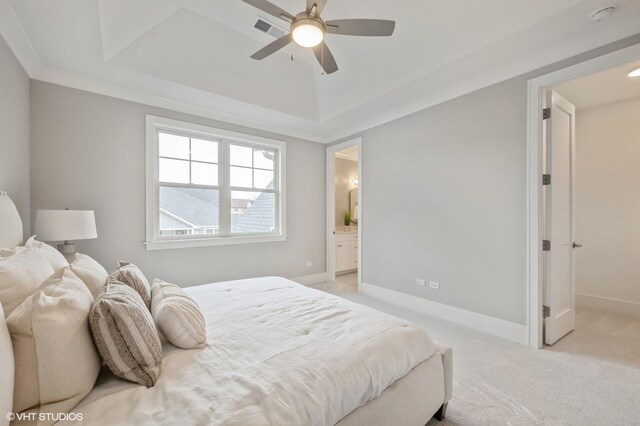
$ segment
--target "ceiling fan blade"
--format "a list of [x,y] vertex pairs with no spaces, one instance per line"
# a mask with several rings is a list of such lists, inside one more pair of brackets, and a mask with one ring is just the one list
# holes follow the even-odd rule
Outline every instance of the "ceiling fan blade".
[[330,74],[338,70],[337,64],[333,55],[327,46],[324,42],[323,42],[313,48],[314,53],[318,61],[326,74]]
[[262,11],[271,15],[289,22],[293,21],[293,16],[284,10],[268,1],[269,0],[241,0],[246,3]]
[[251,57],[252,59],[261,60],[274,53],[286,46],[292,42],[292,37],[291,33],[290,33],[272,42],[261,49],[255,53]]
[[316,15],[317,15],[321,14],[326,5],[327,1],[328,0],[307,0],[307,12],[310,12],[313,6],[316,5]]
[[326,21],[327,33],[340,35],[363,36],[389,36],[393,34],[395,27],[395,21],[388,20],[366,19],[346,19],[342,20],[338,20]]

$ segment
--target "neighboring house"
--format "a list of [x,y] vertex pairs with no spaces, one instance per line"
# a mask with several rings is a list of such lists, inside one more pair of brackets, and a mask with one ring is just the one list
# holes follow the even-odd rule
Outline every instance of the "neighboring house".
[[160,187],[160,228],[162,235],[190,235],[215,234],[218,228],[218,197],[216,191],[203,190],[190,188],[168,187]]
[[242,215],[232,215],[232,232],[237,233],[256,233],[273,232],[275,228],[274,222],[275,214],[275,197],[273,193],[261,193],[250,205]]
[[[160,190],[160,228],[162,235],[192,235],[215,234],[218,229],[218,208],[219,200],[216,192],[198,189],[162,186]],[[254,200],[232,200],[232,233],[257,233],[272,232],[274,228],[275,197],[273,193],[263,193]]]

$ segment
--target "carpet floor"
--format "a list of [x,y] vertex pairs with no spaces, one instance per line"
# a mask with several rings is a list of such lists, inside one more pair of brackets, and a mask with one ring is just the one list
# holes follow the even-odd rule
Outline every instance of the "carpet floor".
[[339,283],[323,283],[313,287],[419,324],[428,331],[433,340],[452,347],[454,356],[454,393],[444,422],[430,421],[427,425],[610,425],[623,426],[640,425],[640,318],[599,311],[577,311],[576,329],[551,347],[536,350],[480,332],[357,293],[357,286],[352,280],[338,278]]

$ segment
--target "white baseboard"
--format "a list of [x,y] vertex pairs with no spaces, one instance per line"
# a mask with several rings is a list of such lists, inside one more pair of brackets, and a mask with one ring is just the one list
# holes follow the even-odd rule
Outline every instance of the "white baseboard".
[[581,293],[576,293],[576,306],[585,308],[609,311],[630,315],[640,316],[640,303],[605,297]]
[[322,283],[327,282],[327,275],[326,271],[321,273],[303,276],[290,279],[303,285],[308,286]]
[[391,290],[363,282],[360,287],[360,291],[364,294],[376,298],[413,310],[423,313],[480,331],[495,335],[501,338],[525,345],[528,344],[527,326],[507,321],[486,315],[465,310],[422,298]]

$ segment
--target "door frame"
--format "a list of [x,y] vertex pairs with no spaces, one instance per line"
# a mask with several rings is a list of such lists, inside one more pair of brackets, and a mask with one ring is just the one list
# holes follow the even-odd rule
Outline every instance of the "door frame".
[[640,58],[640,44],[636,44],[532,79],[528,81],[527,102],[527,228],[527,340],[530,347],[535,348],[543,348],[543,321],[542,310],[544,295],[542,241],[544,237],[544,211],[542,175],[545,168],[543,152],[544,134],[542,111],[546,106],[545,91],[558,84],[629,62]]
[[357,272],[358,292],[361,288],[363,272],[362,254],[363,250],[362,242],[363,218],[364,214],[362,190],[363,186],[362,171],[363,167],[362,162],[362,137],[358,137],[341,143],[327,147],[326,152],[326,251],[327,281],[331,282],[335,282],[336,270],[335,237],[333,232],[335,227],[335,153],[353,146],[358,146],[358,201],[359,205],[358,232],[358,268]]

